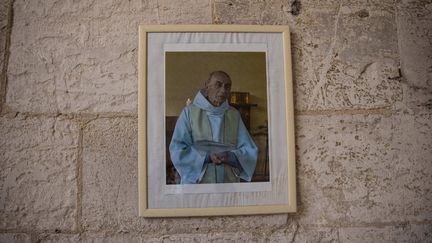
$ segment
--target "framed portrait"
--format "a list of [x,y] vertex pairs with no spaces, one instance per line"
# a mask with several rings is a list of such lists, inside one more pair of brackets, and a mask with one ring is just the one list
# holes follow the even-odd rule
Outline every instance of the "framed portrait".
[[290,35],[289,26],[209,25],[140,25],[139,30],[139,63],[138,145],[139,215],[147,217],[165,217],[289,213],[296,211],[296,188],[293,89],[291,65]]

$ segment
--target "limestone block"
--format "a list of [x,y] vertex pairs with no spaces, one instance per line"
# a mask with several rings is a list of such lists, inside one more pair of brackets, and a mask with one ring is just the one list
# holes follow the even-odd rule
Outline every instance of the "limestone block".
[[[10,62],[8,75],[9,79],[6,102],[10,109],[14,110],[32,112],[63,112],[86,111],[125,111],[134,112],[136,108],[137,88],[136,46],[133,47],[128,35],[125,36],[126,41],[119,41],[115,44],[105,45],[109,40],[99,38],[104,43],[99,46],[93,41],[98,37],[90,38],[89,25],[75,22],[59,23],[44,23],[44,21],[36,21],[26,24],[20,21],[13,25],[18,29],[13,31]],[[90,46],[86,47],[87,40],[91,41]],[[109,38],[114,39],[112,32]],[[107,32],[113,29],[108,27]]]
[[296,17],[286,11],[290,8],[285,1],[259,1],[255,4],[245,1],[215,1],[215,19],[221,23],[270,24],[288,24],[291,29],[293,69],[293,78],[295,83],[296,109],[301,110],[317,110],[363,108],[372,108],[388,106],[402,99],[402,90],[398,81],[399,73],[399,61],[397,52],[398,48],[394,8],[388,8],[392,1],[375,1],[366,5],[360,1],[343,1],[339,4],[334,1],[313,1],[317,6],[301,10],[301,14]]
[[137,220],[137,206],[138,201],[137,186],[137,128],[136,119],[114,119],[116,120],[103,119],[90,123],[84,131],[83,144],[83,223],[85,228],[89,227],[94,228],[102,225],[109,228],[118,227],[119,224],[129,219],[129,223],[133,224],[133,219]]
[[73,1],[63,1],[59,2],[54,0],[49,0],[45,1],[39,0],[34,1],[26,0],[19,0],[14,2],[15,10],[20,14],[15,17],[20,21],[31,18],[46,19],[65,19],[82,18],[86,19],[109,18],[115,15],[129,14],[127,15],[150,14],[149,9],[155,9],[156,7],[157,1],[152,0],[146,1],[133,0],[125,2],[120,0],[109,0],[101,2],[99,1],[91,2],[83,0]]
[[315,14],[322,12],[334,11],[339,8],[345,13],[349,13],[353,15],[368,17],[369,11],[376,12],[386,12],[390,13],[394,12],[394,2],[390,0],[381,1],[377,0],[372,1],[352,0],[345,0],[341,1],[337,0],[321,1],[310,0],[292,1],[294,0],[286,1],[281,0],[269,1],[264,1],[254,0],[250,1],[240,0],[215,0],[213,5],[214,7],[214,23],[244,24],[290,24],[293,29],[295,25],[305,23],[302,15]]
[[379,115],[303,116],[297,117],[297,155],[299,203],[299,212],[296,216],[301,224],[326,225],[357,225],[362,223],[395,222],[408,220],[417,221],[429,220],[432,216],[432,211],[430,207],[432,184],[432,168],[429,163],[432,156],[431,134],[432,114],[430,110],[424,109],[422,113],[412,114],[401,113],[386,117]]
[[296,109],[303,110],[317,110],[386,107],[402,99],[402,88],[397,79],[399,75],[397,49],[396,27],[393,14],[371,12],[369,16],[363,18],[351,13],[344,13],[340,7],[339,10],[327,13],[318,12],[305,14],[304,18],[306,22],[299,24],[298,31],[293,33],[293,78],[295,83],[296,103]]
[[[82,15],[83,19],[68,21],[69,11],[64,15],[56,16],[62,10],[71,11],[75,8],[61,7],[56,4],[51,8],[48,2],[39,3],[39,7],[32,6],[33,2],[25,2],[17,1],[15,5],[16,15],[12,40],[7,105],[14,110],[41,112],[107,111],[124,111],[135,112],[137,95],[137,58],[136,53],[138,40],[137,35],[138,21],[143,18],[135,15],[128,19],[128,11],[120,12],[106,18],[98,17],[97,13],[93,12],[86,14],[90,9],[80,12],[80,4],[76,4],[77,9],[75,14]],[[43,13],[33,13],[35,8]],[[148,19],[153,19],[149,13]],[[91,13],[96,15],[90,18]],[[83,8],[88,7],[84,4]]]
[[409,224],[407,225],[394,226],[376,227],[366,227],[340,228],[339,231],[340,241],[343,242],[407,242],[429,242],[432,237],[432,224],[421,225],[417,225]]
[[10,110],[32,112],[137,112],[137,74],[138,24],[195,23],[211,23],[211,15],[209,1],[179,1],[175,3],[164,1],[151,1],[147,2],[137,1],[104,1],[91,3],[87,1],[70,2],[66,1],[15,1],[15,9],[10,62],[8,75],[9,79],[6,102]]
[[63,118],[26,117],[19,115],[15,117],[0,117],[0,125],[0,194],[0,229],[47,230],[75,230],[76,202],[77,184],[76,173],[78,146],[78,136],[79,130],[76,124]]
[[9,243],[30,243],[31,241],[31,239],[29,235],[28,234],[20,233],[0,233],[0,242]]
[[432,16],[432,3],[429,1],[402,0],[397,2],[397,13],[398,36],[400,57],[402,73],[410,85],[420,88],[427,88],[430,90],[432,87]]
[[271,230],[287,223],[287,215],[243,216],[219,217],[206,218],[202,217],[186,218],[146,218],[138,217],[137,136],[137,126],[136,119],[128,118],[118,119],[99,119],[92,122],[84,129],[83,146],[83,194],[82,213],[84,229],[94,231],[100,230],[123,231],[128,232],[135,231],[148,233],[167,234],[190,233],[206,233],[214,230],[232,232],[239,230]]
[[145,17],[145,21],[151,20],[152,24],[185,23],[211,23],[211,8],[209,0],[183,0],[174,2],[165,0],[159,1],[153,0],[147,1],[133,0],[129,1],[113,0],[89,2],[84,0],[74,1],[65,1],[59,2],[51,0],[47,1],[36,1],[20,0],[15,2],[15,8],[24,14],[16,17],[19,19],[27,18],[54,19],[62,18],[64,19],[81,18],[95,20],[99,18],[107,20],[114,16],[121,16],[125,19],[130,20],[139,16]]

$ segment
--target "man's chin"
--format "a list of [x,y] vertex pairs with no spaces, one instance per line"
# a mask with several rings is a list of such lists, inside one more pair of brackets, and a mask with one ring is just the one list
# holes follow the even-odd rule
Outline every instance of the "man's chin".
[[215,106],[219,106],[223,104],[225,102],[226,98],[222,99],[217,99],[212,101],[211,103]]
[[222,105],[224,103],[225,99],[220,101],[219,100],[219,105],[218,106]]
[[223,102],[220,102],[216,101],[212,103],[214,104],[213,105],[217,107],[220,107],[218,106],[222,105]]

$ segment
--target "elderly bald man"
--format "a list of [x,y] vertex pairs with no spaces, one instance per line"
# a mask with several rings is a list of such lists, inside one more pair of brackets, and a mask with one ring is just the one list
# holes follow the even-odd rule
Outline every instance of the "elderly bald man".
[[177,122],[169,148],[172,161],[181,178],[181,184],[213,183],[231,183],[240,182],[240,178],[246,181],[251,181],[256,165],[258,149],[248,132],[244,124],[238,111],[227,103],[230,94],[232,81],[229,75],[223,71],[213,71],[205,82],[205,87],[197,92],[193,102],[185,107],[181,113]]

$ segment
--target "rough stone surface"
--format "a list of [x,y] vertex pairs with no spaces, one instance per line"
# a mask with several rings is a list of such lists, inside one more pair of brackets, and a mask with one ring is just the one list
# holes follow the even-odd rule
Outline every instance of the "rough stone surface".
[[432,10],[432,1],[404,0],[399,0],[397,3],[397,9],[398,13],[397,17],[399,49],[402,72],[410,85],[420,88],[428,88],[430,92],[432,89]]
[[253,233],[249,232],[240,232],[180,234],[174,234],[158,236],[154,236],[140,233],[131,233],[127,232],[119,233],[88,233],[80,235],[76,234],[42,234],[37,241],[46,243],[50,242],[144,242],[242,242],[339,242],[428,242],[431,237],[431,225],[401,225],[399,226],[366,227],[321,228],[312,227],[284,228],[276,231],[269,235],[257,232]]
[[403,99],[395,103],[392,107],[393,112],[403,113],[408,114],[414,114],[423,112],[426,110],[432,110],[432,90],[425,88],[420,88],[409,84],[403,76],[401,79],[402,83],[403,93]]
[[246,232],[242,231],[232,232],[204,233],[179,233],[162,235],[158,236],[149,234],[124,232],[120,233],[86,233],[81,235],[75,234],[41,234],[37,241],[46,243],[50,242],[65,242],[69,243],[76,242],[165,242],[249,242],[335,242],[337,239],[337,230],[329,228],[285,228],[270,234],[263,233],[259,231],[251,232]]
[[339,231],[340,242],[396,242],[430,242],[432,238],[432,227],[429,223],[429,225],[402,225],[396,226],[374,227],[364,227],[342,228]]
[[425,107],[432,108],[432,17],[432,1],[407,1],[397,1],[397,14],[398,38],[400,58],[402,79],[404,90],[404,101],[396,106],[397,109],[407,109],[414,112]]
[[432,210],[430,206],[432,186],[432,167],[430,163],[432,156],[432,110],[424,110],[423,112],[413,115],[403,113],[385,117],[380,115],[304,116],[297,119],[297,155],[299,198],[299,212],[296,216],[300,222],[307,224],[328,225],[346,225],[367,224],[377,222],[385,223],[401,221],[429,221],[432,217]]
[[17,0],[15,4],[14,25],[11,40],[11,53],[8,76],[9,80],[6,104],[10,110],[32,112],[136,112],[137,104],[137,66],[138,28],[139,24],[197,23],[211,23],[210,1],[182,1],[174,5],[169,1],[130,1],[126,3],[122,1],[83,1],[73,2],[43,1],[45,2]]
[[[432,86],[432,28],[432,2],[428,0],[299,0],[250,0],[170,0],[128,1],[114,0],[100,1],[14,0],[11,46],[5,49],[7,6],[11,0],[0,0],[0,66],[3,67],[5,52],[10,51],[7,70],[8,85],[5,105],[0,118],[0,242],[431,242],[432,236]],[[138,218],[137,137],[137,49],[139,24],[212,24],[288,24],[291,30],[294,88],[297,114],[296,121],[297,183],[298,213],[271,215],[167,218]]]
[[265,236],[248,232],[236,232],[204,233],[200,233],[190,234],[182,233],[158,236],[135,233],[124,232],[120,233],[88,233],[80,235],[76,234],[72,235],[63,234],[49,235],[42,235],[38,240],[38,242],[50,243],[59,242],[71,243],[74,242],[106,242],[110,243],[125,242],[129,242],[133,243],[138,242],[154,243],[161,242],[167,243],[176,242],[185,242],[183,243],[193,242],[262,242],[266,239]]
[[201,234],[183,234],[169,235],[154,239],[149,239],[150,242],[159,242],[161,241],[169,243],[180,242],[184,243],[191,242],[207,242],[205,241],[214,242],[229,242],[227,241],[236,242],[256,242],[259,240],[263,240],[257,235],[256,237],[253,233],[237,232],[217,232],[219,233]]
[[77,182],[76,177],[76,168],[78,145],[78,129],[75,124],[60,118],[39,119],[20,116],[15,118],[5,117],[0,117],[0,190],[0,229],[52,230],[56,229],[63,230],[73,230],[75,226]]
[[121,230],[120,225],[127,228],[129,224],[134,224],[133,220],[138,220],[137,201],[138,203],[137,185],[138,181],[137,172],[137,124],[136,119],[129,118],[112,120],[106,119],[89,123],[84,131],[83,144],[83,224],[85,228],[93,229],[106,228],[115,228]]
[[278,227],[287,223],[287,215],[245,216],[202,218],[156,219],[146,219],[138,217],[137,140],[137,126],[136,119],[130,118],[120,119],[102,119],[89,123],[84,131],[83,148],[83,228],[94,231],[99,230],[138,231],[153,233],[208,232],[215,228],[223,229],[227,231],[235,229],[247,229],[265,227]]
[[[83,242],[90,242],[83,239],[85,238],[80,234],[66,234],[60,233],[56,234],[42,233],[40,234],[39,234],[36,241],[42,243],[55,243],[60,242],[64,243]],[[95,238],[92,242],[101,242],[100,240],[98,241]],[[108,242],[107,236],[104,242]],[[132,242],[134,241],[130,241],[128,242]],[[120,242],[122,241],[117,241]]]
[[405,225],[373,227],[350,227],[334,228],[304,227],[302,226],[282,228],[269,234],[257,232],[245,232],[241,231],[235,232],[207,233],[181,233],[157,236],[149,234],[125,232],[117,233],[96,233],[74,234],[40,234],[37,241],[46,243],[63,242],[67,243],[78,242],[243,242],[327,242],[428,242],[431,238],[432,229],[430,225],[419,225],[403,224]]
[[316,227],[305,227],[297,225],[296,227],[285,227],[278,230],[273,233],[266,241],[271,242],[335,242],[337,239],[337,233],[338,233],[336,228],[332,228],[326,227],[328,228]]
[[293,67],[296,101],[296,110],[318,110],[387,107],[402,99],[402,88],[397,79],[399,77],[398,48],[394,6],[392,6],[393,1],[386,1],[370,3],[366,7],[361,1],[323,1],[310,3],[306,1],[305,5],[318,5],[301,11],[300,15],[294,18],[289,12],[288,1],[259,1],[255,4],[247,1],[215,1],[215,19],[219,23],[269,24],[289,24],[291,29]]
[[0,233],[0,242],[9,243],[30,243],[31,241],[31,239],[29,235],[20,233]]
[[[218,20],[222,22],[230,21],[237,23],[259,23],[255,21],[273,21],[279,25],[285,21],[297,20],[301,15],[306,14],[312,11],[319,10],[323,11],[332,10],[341,6],[347,6],[346,11],[350,11],[364,17],[368,17],[363,14],[360,14],[361,12],[374,10],[382,12],[390,12],[394,10],[394,2],[390,0],[372,0],[366,2],[362,0],[328,0],[324,1],[306,0],[296,1],[292,0],[288,1],[278,0],[269,1],[251,0],[247,1],[243,0],[215,0],[214,5],[216,16],[215,20]],[[294,2],[299,2],[299,14],[297,15],[292,14]],[[216,18],[222,14],[224,18],[220,19]],[[237,11],[240,11],[239,14],[233,14]],[[226,19],[227,15],[230,19]]]
[[6,30],[7,25],[9,5],[9,0],[1,0],[0,3],[0,70],[4,69],[3,68],[5,51],[5,46],[7,34],[6,35],[7,28]]

